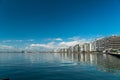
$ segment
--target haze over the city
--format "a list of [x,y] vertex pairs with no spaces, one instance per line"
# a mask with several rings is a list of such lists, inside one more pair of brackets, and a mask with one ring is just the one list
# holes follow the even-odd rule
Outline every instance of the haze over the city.
[[120,0],[0,0],[0,49],[10,49],[17,48],[32,49],[51,49],[63,47],[67,47],[79,43],[81,44],[85,42],[89,42],[97,38],[100,38],[105,36],[109,36],[114,34],[116,35],[120,35]]

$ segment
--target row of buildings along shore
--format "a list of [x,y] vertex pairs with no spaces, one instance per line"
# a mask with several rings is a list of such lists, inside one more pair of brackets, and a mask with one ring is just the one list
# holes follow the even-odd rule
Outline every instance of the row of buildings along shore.
[[57,51],[57,52],[64,53],[71,53],[75,52],[73,53],[84,52],[103,52],[107,50],[119,50],[120,52],[120,36],[112,35],[113,36],[105,37],[100,39],[96,39],[93,41],[89,43],[85,43],[81,45],[79,44],[77,44],[73,46],[71,46],[67,48],[62,48],[58,50]]

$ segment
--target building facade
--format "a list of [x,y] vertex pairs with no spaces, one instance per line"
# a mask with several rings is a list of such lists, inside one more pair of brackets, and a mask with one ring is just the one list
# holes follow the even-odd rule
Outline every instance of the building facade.
[[77,44],[73,47],[74,51],[72,52],[80,52],[80,48],[79,44]]
[[87,52],[90,51],[90,43],[84,43],[83,46],[83,51]]
[[98,51],[102,51],[110,49],[120,49],[120,36],[109,36],[111,37],[107,37],[97,40],[94,41],[95,45],[95,50]]

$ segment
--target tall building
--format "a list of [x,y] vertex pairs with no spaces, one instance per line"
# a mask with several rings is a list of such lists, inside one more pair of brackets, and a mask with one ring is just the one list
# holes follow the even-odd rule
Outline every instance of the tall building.
[[85,52],[90,51],[90,43],[84,43],[83,46],[83,51],[87,51]]
[[105,42],[106,42],[105,38],[101,38],[103,39],[95,40],[95,50],[97,51],[101,51],[105,50]]
[[95,50],[98,51],[103,51],[109,49],[120,49],[120,36],[109,36],[111,37],[107,37],[100,39],[94,41],[95,45]]
[[120,49],[120,36],[111,36],[105,39],[105,48],[108,49],[110,48],[115,49]]
[[70,53],[73,53],[74,49],[73,46],[70,46],[68,49],[69,54]]
[[89,43],[90,45],[90,51],[96,51],[95,45],[96,46],[95,42],[91,42]]
[[72,48],[74,48],[74,52],[80,52],[80,48],[79,44],[77,44]]

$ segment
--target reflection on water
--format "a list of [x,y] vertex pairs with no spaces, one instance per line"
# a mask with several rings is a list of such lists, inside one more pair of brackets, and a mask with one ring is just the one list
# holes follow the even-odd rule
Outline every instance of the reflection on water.
[[68,60],[66,61],[76,62],[88,64],[95,66],[96,66],[97,69],[100,70],[113,73],[120,75],[120,58],[115,57],[110,55],[99,53],[64,53],[60,54],[60,55],[63,61],[66,60],[64,61]]
[[78,53],[80,54],[72,53],[51,53],[18,53],[0,53],[0,79],[6,77],[10,78],[12,80],[74,80],[72,79],[77,80],[119,80],[120,75],[120,59],[110,55],[103,54],[97,53],[99,54],[91,53]]

